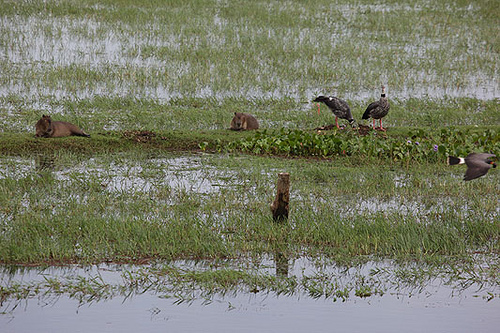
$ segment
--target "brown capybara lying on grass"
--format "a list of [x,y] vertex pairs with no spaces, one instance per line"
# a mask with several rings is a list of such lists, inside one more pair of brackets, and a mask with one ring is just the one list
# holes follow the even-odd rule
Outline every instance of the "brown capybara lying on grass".
[[91,137],[75,125],[68,122],[60,121],[52,121],[50,116],[43,115],[41,119],[35,124],[36,132],[35,137],[40,137],[51,138],[55,137],[78,136]]
[[251,115],[250,114],[242,113],[235,112],[232,120],[230,129],[233,130],[251,130],[258,129],[259,125],[257,119]]

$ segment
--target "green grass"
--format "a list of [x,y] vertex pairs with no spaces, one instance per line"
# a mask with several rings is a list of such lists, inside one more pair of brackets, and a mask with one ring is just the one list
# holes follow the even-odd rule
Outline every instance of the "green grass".
[[75,122],[91,133],[107,130],[198,130],[227,128],[234,111],[247,111],[255,114],[264,128],[312,128],[332,122],[332,115],[325,109],[319,117],[310,101],[318,94],[335,94],[349,101],[358,120],[368,104],[379,97],[379,85],[385,83],[393,109],[385,120],[388,127],[411,126],[449,126],[498,124],[498,60],[499,30],[496,20],[498,9],[493,1],[480,1],[471,6],[467,3],[448,2],[433,4],[422,1],[407,3],[331,1],[316,1],[313,5],[299,1],[261,3],[200,1],[147,1],[136,3],[115,0],[107,2],[81,1],[17,2],[3,1],[1,14],[5,24],[0,30],[0,48],[6,56],[0,60],[2,92],[0,96],[0,132],[32,132],[34,124],[44,112],[57,119]]
[[[367,257],[423,261],[439,266],[451,260],[454,268],[474,274],[475,252],[499,254],[498,169],[473,182],[461,182],[465,168],[444,166],[445,155],[484,150],[499,154],[499,8],[494,1],[465,2],[391,1],[285,1],[258,2],[238,1],[0,1],[0,113],[0,263],[7,264],[41,265],[61,263],[136,262],[188,259],[216,261],[232,258],[243,263],[279,252],[290,258],[309,256],[349,263]],[[346,287],[322,283],[321,277],[289,282],[246,274],[230,270],[222,272],[188,272],[185,281],[203,284],[212,279],[221,285],[205,289],[269,288],[283,293],[301,291],[313,297],[325,296],[343,299],[351,291],[360,297],[385,291],[376,284],[359,281]],[[361,137],[347,130],[318,133],[312,129],[333,123],[332,113],[323,105],[320,114],[311,99],[321,94],[346,98],[358,123],[367,105],[379,97],[381,83],[387,86],[391,109],[383,124],[389,131]],[[34,125],[43,113],[56,119],[73,122],[91,134],[91,138],[34,139]],[[292,191],[289,224],[274,225],[269,210],[278,172],[290,172]],[[233,112],[251,112],[262,124],[259,133],[228,131]],[[81,285],[71,282],[65,292],[72,293]],[[490,267],[498,267],[498,260],[489,260]],[[402,277],[414,275],[402,270]]]
[[[152,155],[147,151],[132,151],[93,156],[90,162],[86,156],[60,150],[43,169],[31,158],[13,158],[4,165],[5,172],[0,182],[0,200],[4,222],[0,245],[0,262],[8,263],[132,261],[147,259],[205,259],[260,255],[279,249],[293,256],[303,252],[336,257],[353,257],[359,255],[393,256],[423,259],[437,255],[465,256],[478,249],[499,253],[498,186],[498,174],[492,171],[485,178],[469,183],[461,183],[462,167],[451,168],[440,164],[433,165],[430,174],[429,165],[414,165],[411,169],[394,164],[346,166],[347,161],[295,160],[260,157],[201,155],[178,161],[163,153]],[[272,222],[269,205],[272,200],[277,172],[291,172],[292,198],[289,225],[277,225]]]
[[[480,290],[475,290],[471,293],[473,297],[482,297],[486,302],[498,297],[491,285],[498,285],[498,266],[475,274],[473,264],[465,263],[458,268],[452,260],[441,266],[410,263],[369,262],[365,264],[347,266],[326,260],[309,260],[307,266],[314,269],[290,277],[271,274],[269,263],[264,260],[242,265],[232,260],[218,261],[211,265],[194,262],[156,264],[149,267],[121,268],[121,279],[116,278],[119,272],[115,271],[112,280],[106,277],[92,270],[76,275],[72,269],[55,275],[45,271],[43,281],[19,282],[10,280],[4,286],[0,286],[0,298],[4,304],[3,309],[13,311],[24,299],[37,296],[38,300],[46,300],[49,304],[53,295],[66,295],[82,304],[109,300],[116,297],[129,299],[142,294],[152,294],[163,299],[169,299],[175,304],[191,304],[198,300],[204,305],[208,305],[215,301],[228,303],[228,310],[232,310],[231,300],[239,294],[259,294],[266,298],[270,295],[301,298],[305,296],[317,299],[326,299],[334,302],[369,297],[380,297],[390,293],[415,296],[419,294],[429,286],[435,287],[437,281],[441,281],[451,292],[461,295],[472,285],[481,285]],[[483,263],[489,258],[480,258],[477,263]],[[426,293],[426,297],[432,296],[433,290]],[[113,265],[105,270],[114,271]]]

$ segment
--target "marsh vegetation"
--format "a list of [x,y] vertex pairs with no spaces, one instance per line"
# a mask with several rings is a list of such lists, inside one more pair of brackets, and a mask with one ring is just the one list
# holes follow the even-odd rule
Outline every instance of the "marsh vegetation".
[[[494,2],[362,1],[270,1],[85,1],[0,1],[0,259],[4,268],[0,302],[6,304],[43,295],[76,295],[83,302],[124,295],[150,288],[180,304],[198,299],[211,303],[216,295],[228,293],[291,295],[343,300],[426,290],[426,282],[441,279],[462,290],[474,287],[481,299],[498,302],[500,291],[500,186],[498,169],[472,182],[462,182],[464,168],[444,165],[447,154],[463,155],[475,150],[500,154],[499,77],[499,10]],[[379,97],[379,85],[386,84],[391,109],[384,122],[388,132],[345,130],[318,131],[313,129],[333,123],[334,117],[326,107],[319,112],[311,100],[318,95],[336,95],[348,101],[358,123],[366,106]],[[26,283],[7,278],[24,266],[99,265],[104,263],[135,264],[117,284],[101,281],[96,276],[67,279],[63,276]],[[92,138],[35,139],[33,126],[43,113],[57,120],[68,121],[85,130]],[[278,172],[291,173],[291,212],[287,224],[274,224],[269,209]],[[262,128],[254,133],[228,130],[234,112],[252,113]],[[316,273],[307,274],[292,267],[305,259]],[[361,268],[354,280],[342,281],[342,272]],[[179,267],[187,259],[191,265]]]

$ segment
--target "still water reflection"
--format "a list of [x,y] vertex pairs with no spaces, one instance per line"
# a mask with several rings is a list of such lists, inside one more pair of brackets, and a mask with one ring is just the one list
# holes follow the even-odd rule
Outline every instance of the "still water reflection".
[[[2,287],[9,288],[16,284],[23,286],[45,286],[47,281],[58,280],[63,286],[69,279],[75,283],[81,278],[96,279],[104,286],[116,286],[115,292],[105,293],[103,297],[80,297],[70,293],[57,294],[54,288],[37,291],[32,287],[29,297],[7,297],[1,301],[0,332],[153,332],[157,331],[192,332],[376,332],[493,332],[500,327],[500,291],[498,285],[463,284],[466,273],[454,280],[451,276],[431,277],[412,283],[401,273],[415,271],[419,266],[400,266],[390,261],[370,262],[349,267],[305,258],[290,260],[278,253],[275,257],[251,264],[225,263],[223,269],[245,270],[259,276],[275,276],[279,279],[296,279],[297,285],[289,294],[279,294],[271,290],[250,290],[245,287],[235,287],[223,292],[202,292],[203,286],[192,281],[178,288],[163,288],[172,282],[168,276],[156,276],[147,281],[159,284],[133,290],[125,288],[132,280],[147,273],[152,277],[160,271],[163,264],[143,266],[102,265],[83,268],[77,267],[15,270],[3,269],[1,276]],[[311,292],[311,280],[319,287],[323,281],[337,285],[339,289],[349,290],[345,299],[321,296],[316,298]],[[214,263],[179,261],[165,265],[184,271],[216,270]],[[360,283],[380,291],[366,297],[356,296]],[[183,293],[197,296],[187,302],[178,301]]]

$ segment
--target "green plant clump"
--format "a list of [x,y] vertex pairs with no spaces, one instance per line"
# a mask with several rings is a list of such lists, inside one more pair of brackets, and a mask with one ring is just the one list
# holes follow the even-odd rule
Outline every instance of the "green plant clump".
[[365,136],[359,136],[355,130],[342,135],[337,132],[330,134],[299,130],[287,130],[283,129],[279,131],[259,131],[252,137],[232,142],[225,147],[230,150],[238,150],[258,154],[294,156],[318,156],[322,157],[337,156],[351,156],[356,155],[360,159],[378,159],[408,162],[429,163],[435,163],[446,159],[448,155],[465,156],[472,151],[496,152],[500,150],[500,132],[490,129],[480,133],[469,130],[443,129],[434,133],[429,133],[421,129],[408,132],[407,137],[382,135],[374,131]]

